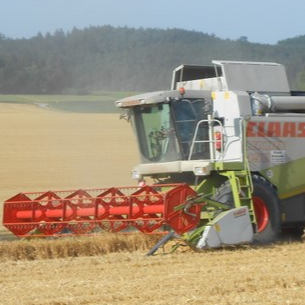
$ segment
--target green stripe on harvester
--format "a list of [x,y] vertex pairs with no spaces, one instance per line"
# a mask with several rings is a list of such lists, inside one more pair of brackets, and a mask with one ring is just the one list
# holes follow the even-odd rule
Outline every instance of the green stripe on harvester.
[[280,199],[283,199],[297,195],[305,192],[305,158],[297,160],[278,165],[263,170],[259,172],[273,184],[277,187],[278,194]]

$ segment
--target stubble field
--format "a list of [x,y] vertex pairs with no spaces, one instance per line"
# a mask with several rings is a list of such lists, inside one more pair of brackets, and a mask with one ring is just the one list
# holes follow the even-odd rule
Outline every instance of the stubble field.
[[[146,249],[152,242],[141,237],[129,237],[125,247],[106,247],[115,241],[111,237],[94,239],[90,237],[79,240],[50,240],[45,242],[16,240],[7,241],[7,232],[1,226],[0,243],[0,305],[7,305],[39,305],[156,304],[281,304],[300,305],[305,303],[305,244],[301,242],[284,243],[263,247],[251,246],[198,253],[191,252],[185,249],[174,254],[145,257]],[[0,104],[0,199],[2,219],[2,202],[20,191],[35,191],[88,188],[128,185],[134,184],[130,177],[130,170],[138,161],[136,144],[129,125],[115,114],[68,113],[48,110],[29,105]],[[73,247],[83,247],[83,252],[73,252]],[[68,247],[65,252],[65,241]],[[142,246],[133,247],[137,243]]]

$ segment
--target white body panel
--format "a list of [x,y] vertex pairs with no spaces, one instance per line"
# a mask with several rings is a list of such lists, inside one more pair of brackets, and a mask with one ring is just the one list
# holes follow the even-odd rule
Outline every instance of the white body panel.
[[211,61],[215,64],[221,66],[224,75],[224,86],[221,90],[234,90],[258,92],[270,92],[289,93],[290,89],[286,73],[285,67],[282,65],[277,63],[263,62],[249,62],[227,61],[220,61]]
[[264,169],[280,165],[284,163],[295,161],[299,159],[305,158],[305,153],[304,149],[305,145],[305,117],[277,116],[273,116],[269,117],[254,117],[248,122],[247,133],[247,153],[251,168],[255,171]]
[[[286,73],[285,66],[277,63],[267,62],[247,62],[215,60],[211,62],[215,65],[215,73],[214,77],[210,76],[196,79],[177,81],[177,83],[172,85],[172,89],[182,87],[186,89],[202,90],[235,91],[262,92],[276,92],[280,95],[290,95],[290,89]],[[220,68],[221,74],[219,75],[216,71],[216,67]]]
[[243,153],[242,130],[241,117],[250,116],[252,111],[250,105],[249,95],[245,92],[219,91],[218,92],[212,92],[213,100],[214,117],[218,119],[223,119],[224,133],[224,137],[225,149],[223,155],[219,161],[228,162],[243,162]]

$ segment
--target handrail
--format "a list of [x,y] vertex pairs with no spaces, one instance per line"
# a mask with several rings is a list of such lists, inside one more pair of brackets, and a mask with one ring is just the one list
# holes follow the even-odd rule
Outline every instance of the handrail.
[[[222,159],[224,155],[224,128],[222,122],[216,119],[212,118],[212,116],[208,114],[208,119],[201,120],[197,123],[194,134],[192,142],[190,149],[190,154],[189,152],[188,160],[191,160],[193,153],[195,144],[204,143],[209,143],[210,156],[210,160],[213,162],[218,161]],[[206,140],[196,140],[197,138],[198,133],[200,125],[204,123],[208,123],[208,139]],[[221,139],[215,139],[214,132],[214,128],[216,122],[220,128],[220,131],[222,135]],[[221,141],[220,149],[220,154],[218,158],[216,158],[216,151],[215,144],[220,141]]]

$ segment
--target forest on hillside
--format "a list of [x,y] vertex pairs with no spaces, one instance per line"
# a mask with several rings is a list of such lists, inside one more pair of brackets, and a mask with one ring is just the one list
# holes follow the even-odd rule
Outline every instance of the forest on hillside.
[[85,94],[89,92],[105,90],[110,91],[149,91],[169,88],[173,69],[182,64],[210,64],[212,60],[269,61],[283,63],[286,67],[292,90],[305,90],[305,36],[287,39],[279,42],[275,45],[252,43],[248,42],[247,37],[242,37],[238,40],[222,39],[203,33],[178,29],[138,29],[123,27],[102,26],[88,28],[80,30],[75,28],[69,32],[58,30],[52,34],[48,33],[44,35],[40,33],[29,39],[11,39],[0,34],[0,94]]

